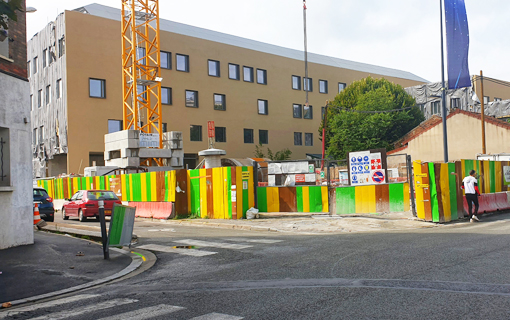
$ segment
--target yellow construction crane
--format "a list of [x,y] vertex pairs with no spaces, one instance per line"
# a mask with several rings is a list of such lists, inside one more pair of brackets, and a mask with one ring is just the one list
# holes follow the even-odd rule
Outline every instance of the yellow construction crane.
[[[138,130],[142,133],[159,133],[159,148],[163,148],[161,100],[160,51],[160,37],[159,0],[122,0],[122,53],[123,75],[123,122],[124,130]],[[163,166],[162,159],[153,158],[143,160],[140,165],[150,166],[154,163],[158,166]]]

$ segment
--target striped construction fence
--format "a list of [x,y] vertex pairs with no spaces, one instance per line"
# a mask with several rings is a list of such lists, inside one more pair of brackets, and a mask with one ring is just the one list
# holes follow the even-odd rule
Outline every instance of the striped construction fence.
[[328,187],[324,186],[299,186],[295,187],[257,187],[257,201],[259,212],[302,212],[306,213],[311,212],[315,213],[322,212],[329,213],[329,204]]

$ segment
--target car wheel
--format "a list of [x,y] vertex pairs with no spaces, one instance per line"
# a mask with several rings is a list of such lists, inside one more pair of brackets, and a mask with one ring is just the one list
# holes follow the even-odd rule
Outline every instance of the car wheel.
[[62,216],[63,220],[68,220],[69,218],[66,214],[65,208],[62,208]]
[[87,219],[88,218],[83,215],[83,212],[80,208],[78,214],[79,218],[80,223],[81,222],[85,222]]

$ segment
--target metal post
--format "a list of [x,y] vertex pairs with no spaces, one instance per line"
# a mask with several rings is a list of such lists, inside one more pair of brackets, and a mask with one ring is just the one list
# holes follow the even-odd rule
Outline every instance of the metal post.
[[306,4],[306,0],[304,0],[303,3],[303,11],[304,31],[304,49],[305,69],[305,83],[304,81],[305,87],[306,101],[306,105],[308,108],[309,101],[308,96],[309,88],[308,83],[309,85],[308,76],[308,69],[307,48],[307,34],[306,15],[306,11],[307,9]]
[[106,228],[106,224],[104,208],[104,203],[103,199],[98,201],[99,210],[99,214],[101,231],[103,248],[104,259],[109,261],[109,259],[108,238]]
[[[254,175],[253,179],[254,183],[254,208],[258,209],[257,189],[258,187],[258,162],[256,161],[254,161],[253,168],[253,175]],[[242,193],[242,190],[241,191]]]
[[448,161],[448,154],[447,133],[447,129],[446,98],[445,78],[444,69],[444,51],[443,28],[443,2],[444,1],[440,0],[440,20],[441,42],[441,63],[442,85],[442,111],[443,133],[444,157],[444,162],[447,163]]
[[482,134],[482,153],[487,155],[486,150],[486,146],[485,127],[485,120],[484,107],[485,109],[484,96],[483,77],[483,73],[481,69],[480,73],[481,93],[481,114]]
[[417,217],[416,201],[415,197],[414,186],[414,179],[412,161],[411,155],[406,156],[407,160],[407,164],[408,180],[410,188],[411,209],[414,217]]
[[[325,159],[325,146],[326,134],[327,118],[327,114],[329,103],[329,101],[326,102],[326,103],[323,120],[323,124],[322,141],[322,159],[324,159]],[[323,160],[321,166],[324,167],[324,160]]]

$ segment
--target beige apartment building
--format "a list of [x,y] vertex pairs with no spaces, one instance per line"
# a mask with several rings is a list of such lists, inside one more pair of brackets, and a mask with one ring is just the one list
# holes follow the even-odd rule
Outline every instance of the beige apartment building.
[[[321,154],[321,146],[318,131],[320,125],[322,107],[353,81],[369,76],[378,78],[383,77],[404,87],[414,86],[428,81],[408,72],[309,53],[309,108],[304,108],[305,88],[303,52],[161,19],[162,115],[166,131],[183,131],[185,164],[194,167],[198,160],[198,152],[208,148],[207,121],[216,121],[216,148],[225,149],[229,158],[253,157],[256,145],[260,143],[274,151],[289,148],[294,159],[305,158],[307,154]],[[98,166],[103,163],[104,135],[122,129],[122,91],[120,10],[97,4],[91,4],[75,10],[62,13],[29,41],[28,60],[32,105],[33,154],[34,177],[54,176],[63,173],[80,173],[95,160]]]

